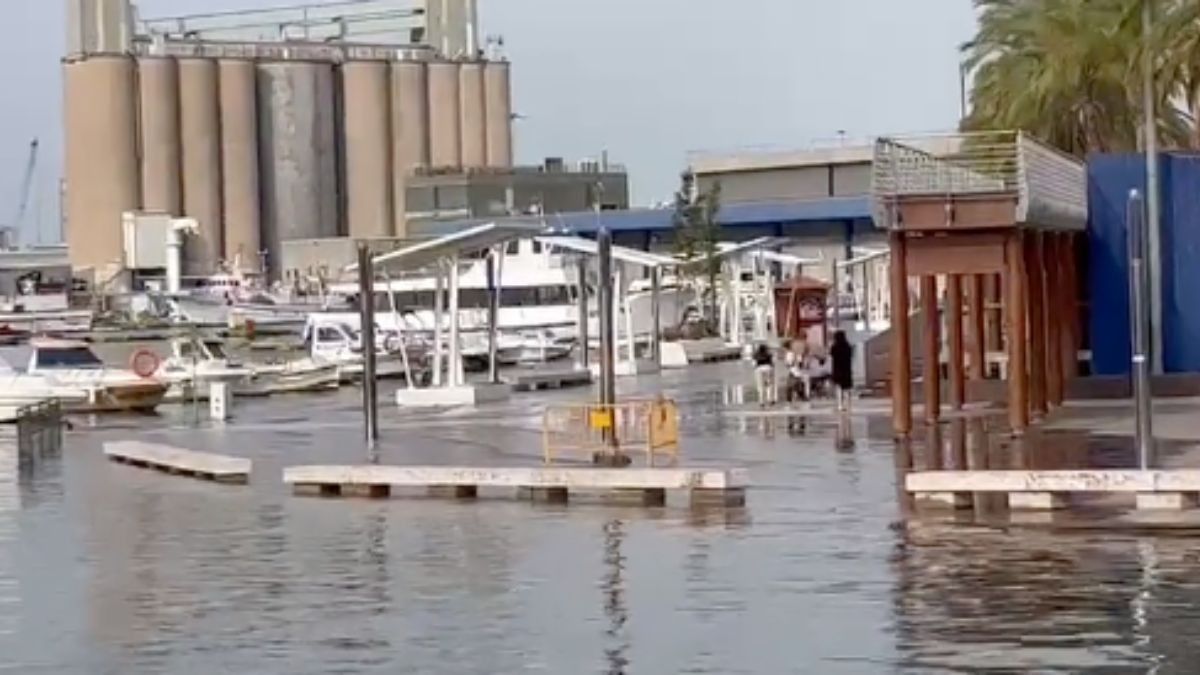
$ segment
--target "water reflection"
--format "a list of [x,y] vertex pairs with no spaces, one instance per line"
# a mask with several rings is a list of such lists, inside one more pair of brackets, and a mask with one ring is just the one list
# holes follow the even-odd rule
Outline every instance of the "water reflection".
[[605,631],[606,640],[605,655],[608,675],[624,675],[628,665],[627,654],[629,642],[626,632],[626,623],[628,619],[628,610],[625,600],[625,584],[624,575],[626,559],[622,551],[624,532],[623,523],[617,519],[604,523],[604,574],[601,587],[604,598],[604,613],[608,621],[608,625]]
[[895,607],[903,666],[911,669],[1018,670],[1077,670],[1095,668],[1158,668],[1165,672],[1189,672],[1195,665],[1195,645],[1200,643],[1200,586],[1187,542],[1105,536],[1066,538],[1049,533],[978,531],[927,526],[909,526],[899,545],[893,562],[897,580]]

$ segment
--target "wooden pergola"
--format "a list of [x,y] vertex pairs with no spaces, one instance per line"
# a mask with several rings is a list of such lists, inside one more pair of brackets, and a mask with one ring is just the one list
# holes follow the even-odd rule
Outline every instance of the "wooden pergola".
[[[904,140],[880,139],[875,146],[874,187],[877,226],[888,230],[891,254],[891,380],[894,432],[904,438],[912,431],[913,361],[920,361],[925,422],[935,425],[942,416],[943,364],[950,407],[960,410],[967,402],[967,378],[982,380],[989,376],[989,364],[997,365],[1007,380],[1008,419],[1014,435],[1023,433],[1031,420],[1062,404],[1067,381],[1075,374],[1080,336],[1076,237],[1087,227],[1086,180],[1083,164],[1021,133],[1009,132]],[[919,278],[920,358],[913,359],[910,278]]]

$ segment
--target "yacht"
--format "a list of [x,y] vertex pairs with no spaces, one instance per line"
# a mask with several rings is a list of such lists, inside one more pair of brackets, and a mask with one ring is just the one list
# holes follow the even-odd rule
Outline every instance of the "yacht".
[[[144,378],[127,369],[106,366],[94,353],[86,343],[68,340],[35,338],[25,347],[12,348],[0,367],[0,398],[32,402],[53,399],[60,400],[68,410],[76,412],[115,412],[124,411],[151,412],[162,402],[167,391],[167,385],[156,378]],[[28,353],[26,369],[18,371],[11,365],[26,349]]]
[[[577,337],[578,292],[572,269],[564,265],[564,258],[539,240],[511,240],[505,247],[503,264],[499,266],[498,361],[506,365],[527,361],[552,360],[570,355]],[[375,282],[374,297],[377,324],[384,330],[398,334],[430,337],[434,331],[435,279],[431,276],[411,276]],[[487,359],[488,306],[490,297],[486,256],[479,255],[465,261],[459,277],[459,322],[464,360],[468,363]],[[359,291],[357,283],[340,283],[330,285],[331,294],[343,297],[356,297]],[[357,327],[358,315],[353,312],[329,312],[352,327]],[[449,325],[443,325],[443,340],[448,337]],[[448,294],[443,296],[443,308],[449,308]]]

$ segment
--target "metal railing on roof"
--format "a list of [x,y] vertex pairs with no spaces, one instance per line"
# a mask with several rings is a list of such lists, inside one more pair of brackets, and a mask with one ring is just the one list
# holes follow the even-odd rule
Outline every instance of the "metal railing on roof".
[[322,42],[326,41],[409,44],[412,29],[424,26],[424,9],[416,2],[399,2],[395,0],[341,0],[337,2],[296,4],[291,6],[211,12],[180,16],[159,17],[142,19],[138,22],[138,33],[147,37],[252,42]]
[[936,137],[880,138],[875,143],[872,173],[872,191],[876,221],[880,227],[891,227],[888,204],[901,197],[994,195],[1011,194],[1017,198],[1016,221],[1063,229],[1080,229],[1085,226],[1087,214],[1086,177],[1083,163],[1021,132],[1004,131],[957,134]]

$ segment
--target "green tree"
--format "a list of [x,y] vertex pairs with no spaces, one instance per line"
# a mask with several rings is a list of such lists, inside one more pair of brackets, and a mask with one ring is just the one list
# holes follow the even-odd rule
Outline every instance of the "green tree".
[[700,191],[695,175],[689,170],[682,173],[680,189],[675,193],[673,223],[676,252],[684,262],[680,269],[684,274],[705,279],[707,288],[708,314],[711,329],[717,318],[717,290],[721,272],[721,263],[719,257],[720,226],[718,220],[720,206],[721,184],[716,181],[708,190]]
[[[966,66],[973,75],[971,115],[963,122],[964,130],[1025,130],[1068,152],[1081,156],[1090,152],[1127,151],[1138,149],[1142,114],[1141,60],[1148,47],[1155,58],[1157,126],[1164,147],[1189,147],[1195,136],[1195,121],[1186,108],[1200,93],[1200,63],[1193,57],[1200,53],[1195,0],[975,0],[980,23],[976,36],[962,47]],[[1147,44],[1142,35],[1142,2],[1154,2],[1156,15],[1152,39]]]

